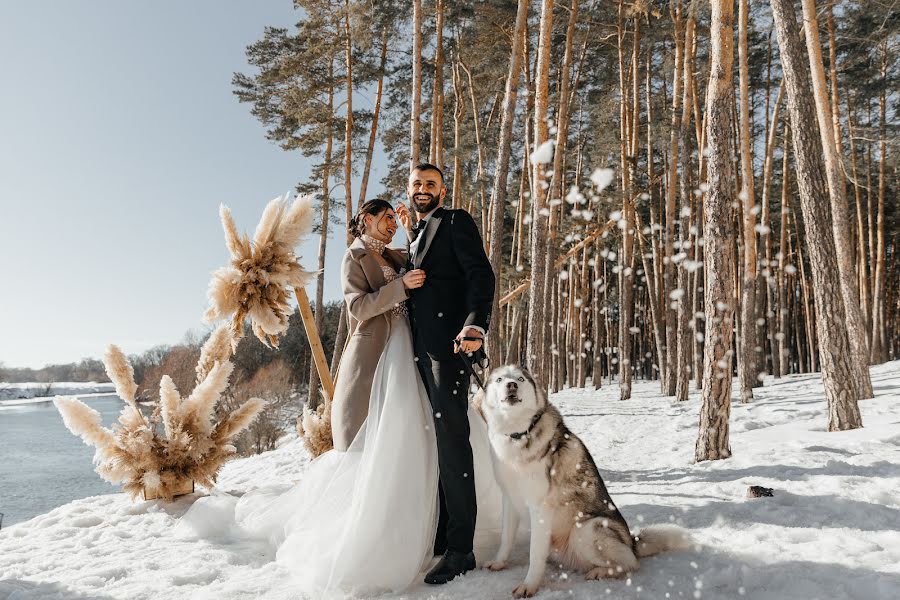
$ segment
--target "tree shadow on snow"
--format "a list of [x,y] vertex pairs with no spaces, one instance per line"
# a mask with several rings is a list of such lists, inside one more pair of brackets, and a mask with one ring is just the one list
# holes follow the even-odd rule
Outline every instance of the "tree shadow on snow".
[[100,595],[94,592],[88,593],[82,593],[72,590],[65,586],[54,582],[40,582],[11,579],[0,580],[0,599],[9,600],[112,600],[111,596]]
[[[673,515],[679,523],[688,528],[703,528],[723,519],[726,523],[765,524],[789,528],[845,528],[866,531],[894,530],[900,521],[900,510],[873,503],[848,499],[833,495],[805,496],[776,490],[774,498],[738,499],[734,501],[714,500],[705,504],[679,507],[648,504],[623,505],[619,507],[633,528],[639,524],[635,517],[640,514],[646,523],[665,522]],[[797,536],[795,541],[805,541],[806,534],[791,534]]]
[[[638,571],[626,580],[586,581],[582,573],[561,568],[550,559],[542,587],[536,598],[550,600],[608,598],[627,600],[698,598],[721,600],[741,599],[766,600],[874,600],[894,598],[900,586],[900,574],[880,572],[862,568],[855,568],[833,563],[792,560],[780,562],[766,559],[766,548],[754,547],[755,555],[725,552],[706,546],[698,546],[690,550],[663,554],[642,560]],[[520,536],[507,570],[498,573],[474,572],[443,586],[438,596],[434,596],[434,589],[427,586],[418,586],[401,597],[411,599],[438,598],[447,599],[472,597],[473,581],[477,577],[478,598],[485,600],[508,600],[511,590],[522,581],[527,570],[528,554],[527,539]]]
[[[756,555],[744,555],[719,551],[710,547],[702,547],[693,551],[667,554],[642,560],[640,569],[634,576],[630,586],[616,582],[616,587],[602,583],[601,588],[612,587],[612,597],[627,598],[664,598],[668,592],[672,598],[699,598],[727,599],[750,598],[754,600],[814,600],[869,600],[894,598],[900,586],[900,574],[879,572],[863,568],[855,568],[833,563],[792,560],[780,562],[768,559],[765,546],[752,548]],[[640,594],[633,592],[639,585],[641,590]]]
[[843,461],[829,460],[826,464],[814,467],[790,465],[755,465],[750,467],[735,469],[704,468],[700,466],[685,469],[677,468],[659,471],[619,471],[600,468],[601,473],[605,480],[612,483],[623,482],[646,483],[670,482],[693,483],[713,483],[734,482],[737,487],[737,480],[744,478],[751,478],[781,481],[800,481],[815,476],[900,477],[900,464],[886,461],[879,461],[870,465],[854,465]]

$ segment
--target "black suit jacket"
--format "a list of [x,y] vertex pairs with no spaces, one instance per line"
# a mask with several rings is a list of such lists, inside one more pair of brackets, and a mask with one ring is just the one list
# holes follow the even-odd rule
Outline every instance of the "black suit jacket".
[[421,233],[416,254],[410,256],[410,268],[422,268],[426,274],[425,283],[421,288],[410,290],[409,306],[412,324],[420,345],[433,359],[445,360],[453,357],[453,340],[463,327],[473,325],[488,330],[494,293],[495,277],[483,245],[483,241],[472,216],[464,210],[439,208],[430,216],[426,229]]

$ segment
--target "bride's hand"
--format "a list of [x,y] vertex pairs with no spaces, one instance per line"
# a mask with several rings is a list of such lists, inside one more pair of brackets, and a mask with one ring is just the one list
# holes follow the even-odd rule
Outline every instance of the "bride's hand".
[[405,289],[414,289],[422,287],[424,283],[426,275],[424,270],[420,269],[415,269],[404,274],[402,278]]

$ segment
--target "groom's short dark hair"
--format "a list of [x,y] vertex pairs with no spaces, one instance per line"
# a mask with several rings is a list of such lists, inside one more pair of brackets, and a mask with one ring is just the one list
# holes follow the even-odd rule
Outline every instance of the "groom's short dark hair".
[[444,183],[444,175],[441,169],[434,165],[429,163],[421,163],[416,165],[413,169],[413,171],[436,171],[440,175],[442,183]]

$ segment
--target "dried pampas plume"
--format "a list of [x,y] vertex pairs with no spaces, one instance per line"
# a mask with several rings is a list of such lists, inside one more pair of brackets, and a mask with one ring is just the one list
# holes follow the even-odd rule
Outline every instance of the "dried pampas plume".
[[333,448],[333,434],[331,426],[331,402],[322,402],[315,411],[305,406],[302,414],[297,420],[297,433],[303,440],[305,446],[313,457],[317,457]]
[[107,374],[115,385],[117,395],[125,401],[138,415],[142,417],[136,403],[136,392],[138,387],[134,379],[134,372],[132,366],[118,346],[111,344],[104,355],[103,360]]
[[220,206],[220,215],[230,256],[230,264],[215,271],[209,284],[208,295],[210,304],[204,318],[209,322],[221,319],[230,320],[233,346],[242,338],[245,318],[250,317],[252,331],[265,345],[278,346],[278,336],[286,331],[291,310],[289,302],[293,288],[304,286],[316,273],[302,269],[293,251],[301,238],[311,231],[313,214],[311,196],[298,196],[290,203],[287,196],[274,199],[266,207],[251,241],[246,235],[239,234],[229,208]]
[[212,487],[223,464],[236,453],[230,441],[253,421],[265,403],[257,398],[250,399],[234,411],[216,420],[216,407],[227,385],[233,367],[229,359],[232,340],[231,331],[227,326],[216,330],[203,346],[197,368],[198,382],[188,398],[182,398],[170,376],[161,377],[159,415],[147,421],[141,413],[134,396],[135,389],[132,366],[116,346],[110,346],[104,358],[107,373],[126,404],[116,425],[111,429],[104,428],[98,413],[75,398],[61,397],[53,400],[67,428],[97,450],[94,459],[99,474],[109,482],[122,484],[125,491],[136,496],[143,490],[168,500],[172,499],[183,481],[191,480],[208,488]]
[[211,334],[201,349],[201,354],[196,369],[196,383],[198,384],[205,379],[216,362],[223,363],[229,360],[233,351],[233,337],[232,332],[228,323],[221,323]]

